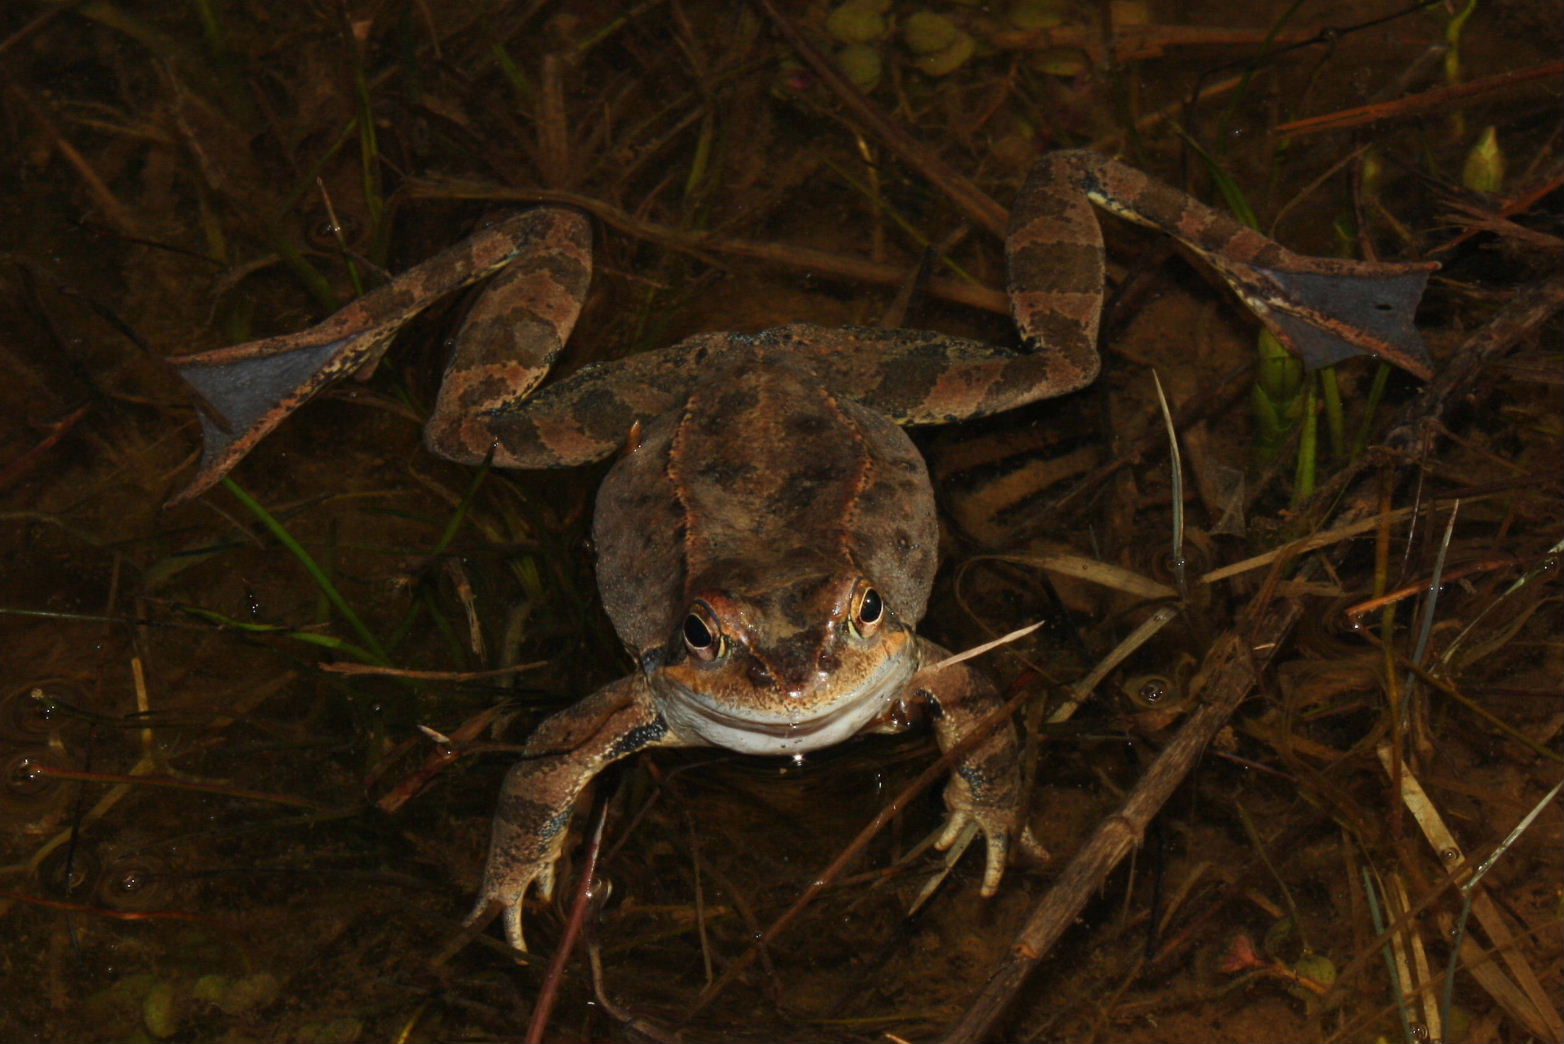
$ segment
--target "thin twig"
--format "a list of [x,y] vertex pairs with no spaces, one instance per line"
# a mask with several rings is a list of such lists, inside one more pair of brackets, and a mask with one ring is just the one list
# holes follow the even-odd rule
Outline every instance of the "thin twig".
[[1439,110],[1458,100],[1532,80],[1553,78],[1564,72],[1564,61],[1556,60],[1410,96],[1390,102],[1378,103],[1283,123],[1273,128],[1271,134],[1292,137],[1329,130],[1342,130],[1387,119],[1416,116],[1426,112]]
[[533,1007],[525,1038],[528,1044],[537,1044],[542,1040],[544,1031],[557,999],[565,968],[573,952],[591,905],[592,890],[606,819],[607,800],[599,802],[593,819],[579,872],[579,881],[565,930],[550,961],[543,983]]

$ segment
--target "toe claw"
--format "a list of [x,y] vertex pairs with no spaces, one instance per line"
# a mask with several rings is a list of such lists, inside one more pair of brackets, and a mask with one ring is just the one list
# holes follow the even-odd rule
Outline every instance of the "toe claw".
[[1005,831],[985,832],[986,850],[986,860],[980,894],[985,898],[989,898],[996,894],[1005,869],[1009,847],[1009,835]]

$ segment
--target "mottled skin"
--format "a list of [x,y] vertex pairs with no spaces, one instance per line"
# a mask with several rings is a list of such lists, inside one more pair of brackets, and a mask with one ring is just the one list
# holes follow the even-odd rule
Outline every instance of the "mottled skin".
[[[678,388],[672,405],[652,415],[602,483],[593,520],[599,581],[606,610],[642,669],[545,721],[505,780],[476,916],[494,902],[505,910],[508,937],[521,946],[521,899],[532,882],[547,897],[573,802],[597,770],[617,759],[649,746],[717,746],[758,754],[804,754],[881,725],[906,701],[924,702],[934,713],[938,738],[946,748],[997,705],[993,688],[965,663],[933,671],[944,651],[915,635],[935,572],[938,535],[933,495],[923,461],[902,429],[878,412],[833,392],[813,366],[815,356],[844,347],[841,331],[811,328],[703,338],[674,350],[694,377]],[[1023,832],[1015,734],[1007,722],[961,759],[945,795],[950,814],[943,840],[948,845],[969,821],[983,831],[989,850],[984,893],[995,890],[1012,840],[1035,847]],[[798,351],[800,336],[821,352]]]
[[[1209,262],[1285,343],[1317,362],[1369,350],[1424,375],[1427,361],[1409,321],[1430,266],[1368,264],[1301,257],[1141,174],[1091,153],[1057,153],[1040,163],[1018,201],[1006,245],[1015,315],[1025,353],[930,333],[791,325],[755,334],[705,333],[663,350],[585,368],[534,393],[576,319],[590,270],[590,230],[580,214],[548,207],[513,217],[430,261],[309,332],[178,360],[190,382],[235,424],[206,421],[207,457],[185,497],[209,486],[265,432],[325,381],[374,357],[413,310],[398,310],[505,267],[455,339],[456,345],[425,441],[450,459],[524,468],[570,466],[624,451],[601,486],[594,521],[599,583],[607,612],[639,667],[540,725],[502,787],[476,918],[499,906],[512,944],[522,948],[522,901],[532,884],[547,899],[575,800],[601,768],[648,746],[715,746],[762,754],[806,753],[904,717],[902,704],[920,702],[930,710],[942,750],[960,742],[999,702],[991,685],[967,664],[936,668],[945,651],[915,635],[937,567],[934,498],[923,462],[899,425],[941,423],[985,415],[1080,388],[1095,377],[1097,316],[1103,289],[1103,249],[1090,204],[1157,227]],[[973,824],[987,839],[983,895],[996,891],[1011,844],[1036,849],[1023,823],[1016,735],[1008,721],[960,756],[945,794],[948,813],[942,848]],[[1319,301],[1345,306],[1351,322],[1321,311]]]

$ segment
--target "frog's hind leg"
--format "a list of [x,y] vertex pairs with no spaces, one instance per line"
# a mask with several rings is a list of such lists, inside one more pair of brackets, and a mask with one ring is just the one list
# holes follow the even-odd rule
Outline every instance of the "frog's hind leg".
[[[468,403],[478,404],[472,412],[432,419],[424,434],[432,451],[460,462],[478,463],[488,458],[498,467],[529,469],[578,466],[639,445],[641,426],[681,406],[693,381],[740,337],[713,332],[692,337],[668,348],[635,354],[623,359],[590,364],[532,394],[510,394],[503,380],[506,364],[496,360],[486,389],[481,382],[463,381],[473,387]],[[532,374],[518,362],[515,373],[528,377]],[[478,394],[488,389],[494,393],[492,399]]]
[[[203,455],[195,476],[169,503],[187,501],[214,485],[261,439],[310,398],[342,376],[375,363],[398,331],[413,317],[443,295],[477,281],[536,250],[555,255],[563,249],[579,258],[580,273],[576,280],[583,291],[589,266],[589,224],[583,216],[561,208],[541,208],[516,214],[476,232],[461,243],[408,270],[307,330],[169,360],[202,399],[199,413],[203,431]],[[552,320],[561,317],[559,308],[547,313]]]
[[545,215],[524,256],[496,276],[470,310],[455,337],[435,407],[425,429],[425,443],[434,453],[467,464],[482,461],[496,441],[486,415],[526,399],[544,378],[575,325],[584,301],[591,272],[590,225],[585,217],[570,210],[550,209],[531,213]]
[[861,403],[902,425],[942,424],[989,415],[1072,391],[1090,383],[1097,373],[1096,351],[1057,352],[1046,346],[1030,353],[1019,353],[977,341],[926,331],[793,324],[752,335],[734,335],[734,341],[783,348],[802,358],[832,391]]
[[1058,359],[1057,395],[1083,387],[1095,379],[1100,363],[1097,347],[1101,309],[1105,290],[1105,246],[1089,195],[1081,190],[1081,177],[1074,164],[1060,161],[1056,152],[1035,166],[1013,208],[1005,244],[1007,279],[1013,317],[1027,354]]
[[1391,264],[1315,258],[1296,254],[1182,193],[1114,160],[1081,150],[1046,155],[1034,168],[1014,207],[1005,245],[1012,310],[1025,349],[1019,353],[958,338],[919,332],[850,328],[830,329],[797,324],[741,339],[784,347],[807,359],[830,387],[905,424],[935,424],[982,416],[1074,391],[1091,383],[1098,371],[1097,337],[1105,282],[1104,246],[1093,205],[1172,236],[1217,271],[1253,312],[1311,369],[1368,352],[1424,378],[1430,375],[1429,359],[1411,320],[1434,263]]
[[[1411,321],[1434,263],[1384,263],[1310,257],[1289,251],[1265,236],[1124,164],[1087,151],[1063,151],[1047,155],[1031,173],[1013,214],[1008,243],[1018,325],[1026,336],[1055,337],[1060,325],[1077,325],[1094,340],[1096,328],[1095,305],[1088,296],[1047,296],[1059,268],[1095,248],[1099,261],[1082,293],[1101,289],[1100,238],[1091,219],[1081,217],[1083,198],[1119,216],[1170,235],[1212,267],[1280,341],[1312,370],[1362,353],[1377,356],[1427,380],[1431,362]],[[1028,282],[1042,278],[1035,292]]]

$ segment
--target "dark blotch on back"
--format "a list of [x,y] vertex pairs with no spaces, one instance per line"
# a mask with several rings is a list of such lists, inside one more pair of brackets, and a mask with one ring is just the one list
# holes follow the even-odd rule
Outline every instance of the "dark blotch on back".
[[731,486],[747,482],[753,477],[753,468],[747,463],[737,462],[724,458],[715,458],[701,463],[695,470],[695,474],[703,480],[724,486]]
[[727,388],[717,398],[714,410],[707,411],[704,418],[707,424],[727,418],[739,416],[759,406],[759,397],[751,387]]
[[793,434],[803,437],[813,437],[832,427],[828,421],[816,414],[805,414],[801,415],[789,415],[785,420],[785,427]]

